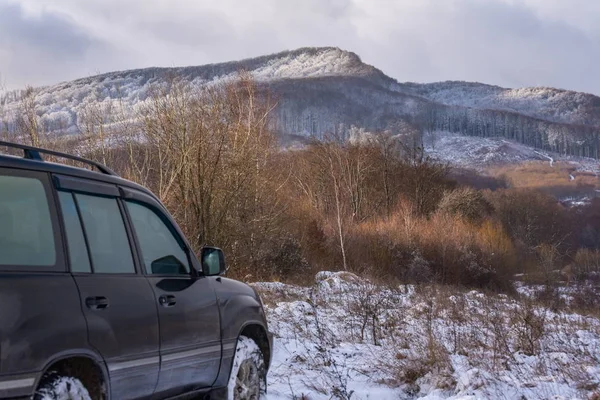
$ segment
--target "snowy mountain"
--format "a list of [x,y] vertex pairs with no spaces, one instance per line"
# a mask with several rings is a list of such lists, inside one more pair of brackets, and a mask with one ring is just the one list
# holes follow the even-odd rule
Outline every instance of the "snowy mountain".
[[477,83],[454,81],[426,84],[416,84],[406,83],[401,85],[401,90],[447,105],[475,108],[505,110],[551,121],[573,124],[600,126],[600,97],[590,94],[545,87],[540,87],[509,89]]
[[[112,113],[135,121],[137,111],[147,98],[151,87],[175,77],[199,86],[234,77],[241,70],[247,70],[279,100],[275,114],[275,127],[281,134],[318,136],[355,125],[373,131],[392,129],[401,119],[417,125],[425,131],[441,130],[464,135],[486,137],[502,137],[533,147],[556,152],[598,158],[600,146],[600,98],[592,95],[549,88],[506,89],[477,83],[447,82],[426,84],[400,83],[374,67],[363,63],[357,54],[337,48],[305,48],[239,61],[208,65],[173,68],[150,68],[109,73],[34,89],[35,110],[41,127],[48,132],[75,134],[82,131],[87,110],[93,105],[109,115],[102,122],[110,126]],[[11,91],[0,95],[0,121],[6,130],[18,126],[25,91]]]

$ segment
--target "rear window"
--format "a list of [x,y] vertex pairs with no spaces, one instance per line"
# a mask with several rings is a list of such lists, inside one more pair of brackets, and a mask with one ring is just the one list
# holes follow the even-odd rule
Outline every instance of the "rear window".
[[3,175],[0,170],[0,266],[7,267],[54,267],[56,263],[56,249],[50,211],[46,191],[41,180],[33,177]]

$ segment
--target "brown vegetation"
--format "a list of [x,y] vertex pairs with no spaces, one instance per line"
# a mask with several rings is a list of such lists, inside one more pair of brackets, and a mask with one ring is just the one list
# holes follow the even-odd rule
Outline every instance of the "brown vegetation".
[[[310,278],[316,270],[339,268],[388,279],[506,288],[514,273],[539,273],[545,280],[561,278],[557,271],[574,262],[574,276],[582,279],[597,273],[600,232],[600,202],[574,210],[564,209],[553,197],[534,189],[560,181],[570,172],[565,166],[545,167],[536,164],[498,171],[502,179],[480,178],[472,174],[451,174],[450,167],[428,160],[420,147],[422,126],[400,121],[392,132],[370,135],[351,130],[348,135],[327,136],[298,150],[282,151],[270,126],[275,101],[245,73],[233,81],[199,88],[174,80],[151,91],[135,120],[127,119],[118,102],[108,107],[88,106],[80,119],[81,136],[50,140],[35,119],[35,92],[25,93],[20,124],[0,124],[2,137],[78,153],[107,164],[126,178],[139,182],[156,193],[175,217],[197,251],[206,244],[224,247],[233,276],[253,280]],[[507,181],[518,187],[507,189]],[[577,183],[588,178],[577,176]]]
[[536,189],[557,197],[578,196],[588,195],[593,198],[594,194],[594,190],[600,188],[600,181],[596,175],[591,173],[576,171],[574,167],[564,162],[554,162],[552,166],[546,161],[534,161],[510,166],[506,166],[495,168],[490,171],[491,175],[505,180],[510,183],[511,187],[521,188]]

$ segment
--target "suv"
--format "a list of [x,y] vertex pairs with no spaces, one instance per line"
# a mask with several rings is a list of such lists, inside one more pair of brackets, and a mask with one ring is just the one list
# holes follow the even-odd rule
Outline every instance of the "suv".
[[[266,389],[266,374],[271,359],[272,337],[269,332],[261,300],[255,290],[245,284],[223,277],[225,269],[223,253],[217,248],[205,247],[197,258],[175,222],[157,198],[145,188],[119,177],[104,165],[70,155],[1,141],[0,146],[16,148],[25,152],[23,157],[0,155],[0,399],[162,399],[171,398],[258,399]],[[69,159],[96,167],[100,172],[42,161],[41,153]]]

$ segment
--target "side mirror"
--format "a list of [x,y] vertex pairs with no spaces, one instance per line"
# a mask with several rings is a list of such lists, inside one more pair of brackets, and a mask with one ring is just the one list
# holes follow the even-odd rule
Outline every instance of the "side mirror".
[[205,276],[215,276],[224,274],[226,270],[224,255],[222,250],[218,248],[206,246],[201,249],[201,263],[203,272]]

